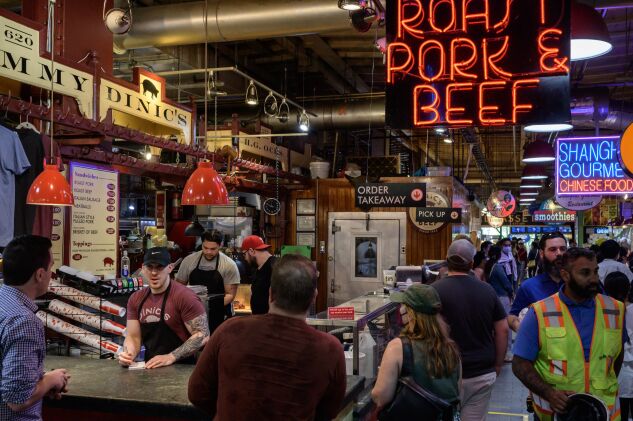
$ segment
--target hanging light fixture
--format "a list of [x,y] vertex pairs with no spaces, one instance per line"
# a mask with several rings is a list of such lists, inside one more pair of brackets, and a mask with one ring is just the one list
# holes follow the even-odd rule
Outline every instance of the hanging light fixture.
[[548,178],[547,171],[541,166],[526,166],[523,170],[521,178],[523,180],[540,180]]
[[571,41],[570,60],[573,61],[591,59],[605,54],[611,51],[613,46],[611,42],[607,26],[599,12],[595,8],[577,1],[572,1],[571,10]]
[[150,160],[152,159],[152,155],[150,150],[149,149],[147,145],[146,144],[144,151],[144,155],[145,159],[149,161]]
[[305,110],[302,110],[302,111],[299,118],[299,126],[300,130],[304,132],[308,132],[309,130],[309,124],[310,126],[309,118]]
[[541,188],[542,186],[539,180],[529,180],[523,179],[521,182],[520,188]]
[[566,131],[570,130],[574,127],[570,124],[566,123],[546,123],[542,124],[533,124],[525,126],[524,129],[526,132],[539,133],[548,133]]
[[520,194],[522,198],[525,196],[538,196],[538,194],[539,194],[537,190],[527,190],[521,189],[520,192]]
[[201,225],[196,215],[194,215],[194,217],[191,223],[185,228],[184,233],[185,236],[199,237],[205,232],[205,228]]
[[[59,171],[58,167],[59,163],[59,159],[53,159],[54,133],[54,84],[55,78],[51,78],[50,99],[50,114],[51,118],[49,127],[50,131],[50,140],[51,164],[45,162],[45,169],[36,178],[30,186],[27,196],[26,203],[33,205],[41,205],[74,206],[74,198],[72,190],[67,180]],[[55,0],[50,0],[48,10],[48,24],[50,37],[51,55],[51,74],[55,74],[54,44],[54,16]]]
[[440,126],[436,127],[435,126],[434,130],[436,134],[442,134],[446,133],[447,128]]
[[542,140],[537,140],[526,145],[525,150],[522,161],[525,163],[539,163],[550,162],[555,160],[555,155],[553,147],[549,144]]
[[338,7],[343,10],[352,11],[354,11],[359,10],[363,8],[363,1],[359,0],[338,0]]
[[[196,169],[189,178],[186,183],[183,192],[181,200],[182,205],[227,205],[229,202],[227,189],[220,176],[216,171],[212,162],[204,161],[200,161]],[[208,68],[208,47],[207,6],[207,1],[204,5],[205,31],[205,69]],[[209,92],[205,90],[204,107],[204,126],[205,148],[208,139],[207,118]],[[217,136],[217,94],[214,98],[215,102],[215,116],[216,138]],[[213,78],[213,72],[205,72],[205,78]],[[208,79],[205,84],[209,86]]]
[[286,123],[288,121],[289,115],[289,107],[286,101],[286,98],[284,97],[278,109],[277,119],[282,123]]
[[227,96],[228,94],[227,92],[220,89],[219,86],[219,82],[217,82],[213,71],[210,71],[207,76],[208,80],[207,84],[208,88],[206,92],[207,96],[214,97],[214,98],[222,96]]
[[443,142],[447,144],[451,144],[453,143],[453,139],[451,137],[447,136],[443,138]]
[[250,82],[247,88],[246,93],[245,100],[246,104],[253,106],[259,105],[258,104],[258,92],[253,80],[250,80]]
[[534,202],[536,201],[536,198],[531,197],[529,198],[525,197],[527,198],[520,198],[519,202],[520,204],[524,204]]

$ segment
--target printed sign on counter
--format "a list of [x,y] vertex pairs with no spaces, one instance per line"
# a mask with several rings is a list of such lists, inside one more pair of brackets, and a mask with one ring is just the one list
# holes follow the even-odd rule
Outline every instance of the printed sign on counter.
[[381,207],[426,207],[426,184],[422,183],[364,183],[356,186],[355,191],[355,195],[356,207],[362,208]]
[[71,211],[70,224],[70,251],[69,262],[74,268],[89,271],[96,275],[116,273],[117,252],[118,218],[119,209],[118,205],[119,193],[118,172],[75,162],[71,162],[71,184],[75,200],[75,204]]
[[355,314],[353,305],[348,307],[328,307],[328,319],[349,320],[354,320],[354,316]]

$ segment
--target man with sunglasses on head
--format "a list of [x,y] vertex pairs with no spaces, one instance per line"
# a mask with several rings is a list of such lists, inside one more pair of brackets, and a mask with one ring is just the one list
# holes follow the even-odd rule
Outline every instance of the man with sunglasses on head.
[[520,324],[519,315],[523,309],[527,308],[534,303],[543,299],[555,293],[559,290],[561,284],[560,265],[563,255],[567,249],[567,242],[562,233],[558,232],[544,234],[539,242],[539,254],[542,265],[542,273],[523,281],[521,285],[518,289],[507,319],[509,327],[517,333]]
[[168,250],[163,247],[155,247],[148,250],[145,255],[142,269],[144,278],[148,280],[149,287],[136,292],[130,296],[127,306],[127,334],[122,351],[118,357],[120,365],[131,366],[140,350],[141,344],[145,346],[145,368],[149,369],[172,365],[177,362],[195,364],[193,355],[206,341],[209,335],[207,316],[202,302],[190,289],[170,279],[170,274],[173,268]]

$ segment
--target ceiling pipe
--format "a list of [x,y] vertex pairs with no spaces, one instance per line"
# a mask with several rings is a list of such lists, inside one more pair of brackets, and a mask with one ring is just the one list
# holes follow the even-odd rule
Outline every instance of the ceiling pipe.
[[[336,1],[311,0],[276,0],[272,1],[250,0],[208,0],[208,43],[270,38],[347,30],[351,28],[349,15],[338,8]],[[197,44],[205,42],[204,2],[189,2],[134,9],[134,21],[130,32],[124,36],[115,36],[115,47],[121,50],[151,47]]]

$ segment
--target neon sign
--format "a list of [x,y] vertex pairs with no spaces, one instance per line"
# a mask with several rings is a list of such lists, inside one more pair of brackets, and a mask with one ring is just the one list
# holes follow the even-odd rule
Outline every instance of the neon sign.
[[569,25],[570,0],[541,0],[537,4],[532,0],[395,0],[393,7],[387,9],[387,38],[389,42],[386,50],[387,74],[387,125],[396,128],[429,127],[440,125],[451,127],[507,125],[569,121],[569,50],[570,46]]
[[617,136],[603,136],[601,137],[587,137],[561,138],[557,139],[556,154],[556,194],[560,196],[575,195],[608,195],[633,193],[633,180],[626,175],[619,161],[619,145]]

